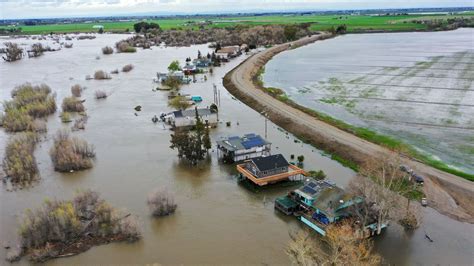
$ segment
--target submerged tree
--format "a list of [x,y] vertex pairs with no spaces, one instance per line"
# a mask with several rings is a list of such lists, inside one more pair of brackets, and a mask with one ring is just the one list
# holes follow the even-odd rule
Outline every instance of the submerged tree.
[[50,156],[54,166],[54,170],[61,172],[67,172],[75,170],[81,170],[85,169],[92,168],[93,164],[93,160],[95,157],[94,147],[83,140],[77,137],[71,137],[69,131],[58,131],[54,138],[54,142],[53,146],[50,151]]
[[363,206],[363,212],[357,214],[363,222],[372,219],[377,222],[377,234],[381,234],[382,224],[387,224],[391,221],[401,222],[402,225],[409,225],[409,227],[417,227],[421,219],[421,212],[416,210],[417,206],[413,204],[410,205],[410,200],[419,197],[422,193],[415,182],[410,182],[409,176],[400,170],[400,160],[396,157],[385,157],[374,159],[369,159],[361,166],[359,174],[350,182],[348,190],[354,194],[363,197],[365,200]]
[[25,133],[22,135],[18,135],[12,138],[8,143],[5,150],[5,156],[3,160],[3,169],[6,175],[6,179],[10,181],[12,185],[26,185],[39,177],[38,168],[34,154],[34,150],[37,142],[37,137],[35,133]]
[[42,44],[40,43],[36,43],[31,46],[31,50],[30,51],[32,55],[32,57],[37,57],[43,55],[43,54],[45,50]]
[[180,129],[176,129],[175,133],[171,135],[171,144],[170,148],[178,150],[178,157],[189,161],[192,165],[196,165],[197,163],[205,158],[207,152],[211,147],[211,143],[209,135],[209,131],[206,127],[202,121],[201,117],[199,115],[196,107],[196,117],[195,115],[196,122],[194,131],[189,131]]
[[181,69],[181,67],[178,60],[173,60],[175,61],[172,61],[168,67],[168,69],[170,72],[174,72],[182,70]]
[[20,46],[16,43],[8,42],[4,43],[5,47],[5,55],[6,56],[2,57],[5,61],[10,62],[16,61],[21,59],[23,56],[23,49],[19,47]]
[[147,203],[153,216],[165,216],[174,213],[178,205],[175,203],[173,195],[169,193],[166,189],[156,189],[148,195]]

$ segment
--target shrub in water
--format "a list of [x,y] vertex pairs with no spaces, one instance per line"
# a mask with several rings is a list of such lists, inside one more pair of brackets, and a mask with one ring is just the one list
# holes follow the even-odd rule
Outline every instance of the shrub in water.
[[102,53],[106,55],[114,53],[113,52],[113,48],[109,46],[106,46],[102,48]]
[[165,216],[174,213],[178,205],[174,202],[174,198],[167,190],[163,189],[156,189],[149,194],[148,197],[147,203],[153,216]]
[[68,123],[72,121],[71,118],[70,113],[66,112],[62,112],[60,116],[61,117],[61,121],[64,123]]
[[95,93],[96,100],[97,99],[103,99],[107,98],[107,93],[105,91],[101,90],[97,90]]
[[56,111],[56,104],[54,95],[51,95],[51,89],[46,85],[33,86],[29,83],[22,84],[14,89],[11,94],[13,98],[12,100],[4,102],[4,106],[5,114],[2,118],[2,125],[7,131],[14,132],[29,130],[34,130],[34,125],[32,124],[35,118],[39,118],[44,117],[53,113]]
[[[74,254],[86,251],[91,245],[108,243],[112,241],[136,241],[141,237],[137,222],[134,216],[124,213],[112,207],[104,200],[100,198],[98,193],[90,190],[77,193],[73,200],[45,200],[42,207],[35,210],[27,210],[24,215],[19,231],[21,243],[26,252],[23,254],[30,254],[30,259],[36,262],[42,262],[48,259],[71,253]],[[66,248],[78,245],[70,251]]]
[[84,112],[85,110],[85,108],[81,101],[74,97],[66,97],[65,99],[64,97],[62,104],[62,108],[63,112]]
[[68,172],[72,170],[81,170],[85,169],[92,168],[93,164],[93,160],[95,157],[94,147],[83,140],[76,137],[71,137],[68,131],[59,131],[54,138],[54,142],[53,146],[50,151],[50,156],[54,166],[55,170],[61,172]]
[[119,52],[126,53],[132,53],[136,52],[136,48],[130,45],[128,42],[125,41],[121,41],[116,44],[116,47]]
[[76,84],[71,87],[71,92],[74,97],[81,97],[82,92],[84,88],[80,85],[78,84]]
[[3,169],[7,177],[13,185],[25,185],[38,178],[38,170],[36,160],[34,156],[34,151],[37,141],[37,136],[33,133],[25,133],[11,138],[6,147],[5,152],[5,156],[3,160]]
[[122,68],[122,72],[128,72],[132,70],[133,69],[133,65],[132,64],[128,64],[126,65]]
[[99,70],[94,73],[94,79],[98,80],[111,79],[111,76],[109,74],[102,70]]

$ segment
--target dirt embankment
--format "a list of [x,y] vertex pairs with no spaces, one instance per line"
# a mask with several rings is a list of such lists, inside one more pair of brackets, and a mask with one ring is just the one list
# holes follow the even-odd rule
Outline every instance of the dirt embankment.
[[[345,160],[360,164],[369,157],[379,158],[381,155],[394,153],[388,149],[367,141],[324,122],[311,115],[310,110],[290,101],[285,103],[264,92],[260,86],[254,82],[259,71],[272,57],[281,52],[317,41],[333,37],[329,32],[309,37],[305,37],[296,41],[275,46],[250,57],[224,76],[224,85],[231,94],[258,112],[265,112],[271,121],[290,132],[308,142],[317,148],[336,155]],[[447,173],[406,157],[400,159],[421,174],[429,178],[425,183],[425,191],[431,206],[441,213],[460,221],[474,223],[474,183],[457,176]]]

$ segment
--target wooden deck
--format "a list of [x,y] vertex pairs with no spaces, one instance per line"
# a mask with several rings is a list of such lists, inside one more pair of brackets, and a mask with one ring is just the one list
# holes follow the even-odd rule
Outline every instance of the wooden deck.
[[237,170],[243,175],[254,183],[260,186],[263,186],[272,183],[281,182],[279,181],[287,180],[291,177],[293,176],[302,175],[307,176],[307,173],[303,170],[294,165],[290,165],[288,171],[288,172],[278,174],[261,178],[256,177],[249,171],[243,166],[246,164],[238,164],[237,166]]

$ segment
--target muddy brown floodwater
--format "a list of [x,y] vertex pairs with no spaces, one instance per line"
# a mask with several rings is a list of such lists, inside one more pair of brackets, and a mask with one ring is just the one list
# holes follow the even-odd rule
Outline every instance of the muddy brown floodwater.
[[[13,63],[0,62],[1,100],[7,100],[11,89],[24,82],[47,83],[57,94],[57,102],[61,104],[62,98],[69,95],[71,85],[78,83],[87,87],[83,94],[89,118],[85,131],[73,132],[95,145],[97,156],[94,169],[68,174],[55,173],[47,152],[52,144],[51,137],[59,128],[72,126],[62,124],[57,113],[48,118],[48,134],[35,151],[42,179],[31,188],[9,192],[3,183],[0,192],[0,240],[15,244],[18,219],[25,209],[38,207],[45,198],[69,199],[80,187],[98,190],[112,205],[125,208],[140,217],[143,239],[135,244],[117,243],[94,247],[81,255],[48,261],[48,265],[81,264],[130,264],[134,263],[193,264],[290,264],[284,250],[289,238],[288,232],[304,228],[296,219],[280,215],[273,210],[273,199],[289,191],[289,187],[275,187],[255,193],[238,184],[234,177],[235,167],[219,164],[215,150],[211,151],[209,160],[197,169],[178,162],[176,152],[169,148],[170,131],[161,124],[152,124],[151,117],[167,110],[167,92],[153,92],[151,81],[157,71],[165,71],[168,64],[176,58],[183,62],[186,57],[195,57],[198,49],[205,54],[209,50],[205,45],[179,48],[154,48],[150,50],[140,50],[134,54],[100,55],[100,48],[125,37],[118,35],[103,35],[94,40],[74,41],[74,47],[45,55],[35,59],[26,59]],[[412,235],[405,235],[396,224],[376,240],[376,248],[388,262],[398,264],[472,264],[474,225],[458,222],[441,215],[426,207],[424,225]],[[222,76],[246,58],[243,56],[215,70],[206,80],[182,87],[182,94],[200,94],[205,100],[198,106],[208,106],[213,100],[213,82],[221,90],[220,118],[221,124],[210,132],[213,142],[224,136],[255,132],[264,136],[265,120],[261,115],[233,98],[222,86]],[[295,138],[268,121],[268,138],[272,143],[272,153],[282,153],[288,158],[292,154],[305,156],[305,170],[323,169],[330,179],[344,187],[355,172],[330,159],[309,145],[294,142]],[[175,194],[178,208],[174,215],[160,219],[151,219],[146,204],[146,196],[153,188],[164,186]],[[85,80],[85,76],[99,69],[109,71],[133,63],[135,67],[130,73],[121,73],[106,81]],[[96,89],[105,89],[110,95],[106,100],[96,101],[93,96]],[[0,155],[3,159],[5,144],[10,136],[2,129],[0,133]],[[5,263],[6,250],[0,252],[1,265]],[[136,117],[133,108],[138,104],[143,107]],[[433,244],[425,240],[425,231],[434,239]],[[224,126],[226,121],[232,121],[231,127]],[[24,258],[19,264],[29,264]],[[18,39],[21,44],[29,40]]]

